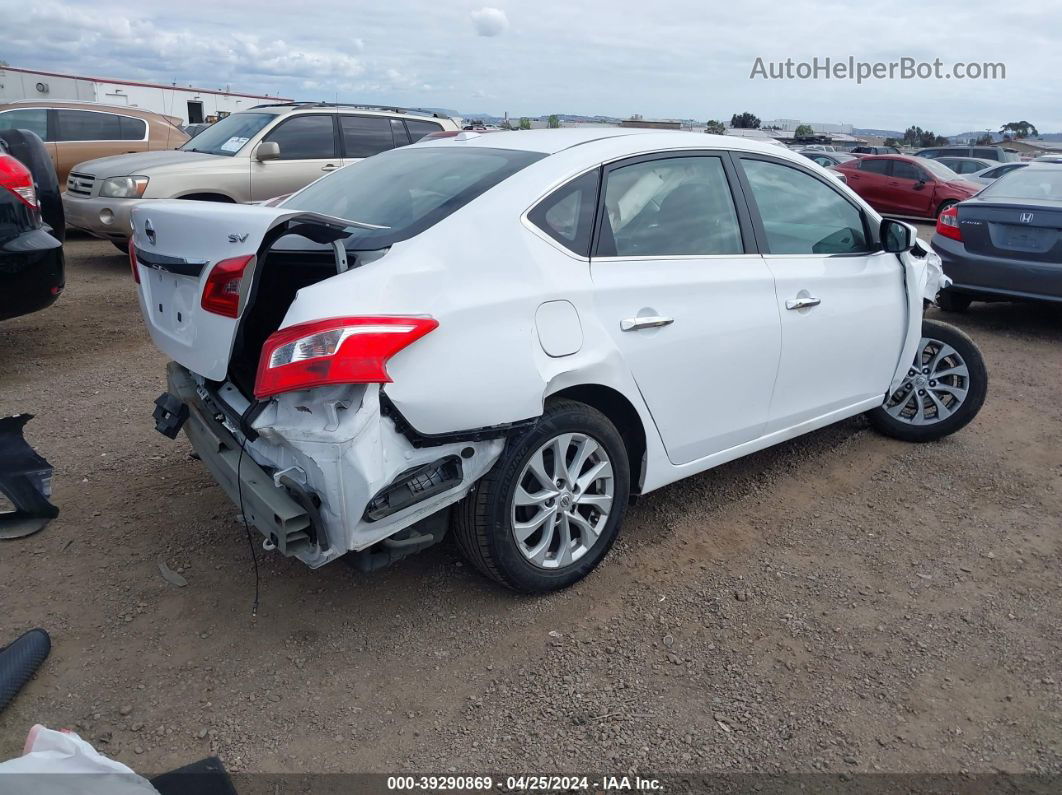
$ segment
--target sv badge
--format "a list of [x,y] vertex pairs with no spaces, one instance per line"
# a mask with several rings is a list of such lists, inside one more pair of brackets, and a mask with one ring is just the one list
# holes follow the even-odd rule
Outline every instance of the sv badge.
[[248,233],[238,234],[232,233],[228,235],[228,241],[231,243],[241,243],[245,241],[248,237]]

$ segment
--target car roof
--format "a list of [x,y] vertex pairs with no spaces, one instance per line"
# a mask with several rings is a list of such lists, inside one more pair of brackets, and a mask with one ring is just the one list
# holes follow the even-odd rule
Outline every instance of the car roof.
[[[962,161],[983,162],[991,162],[986,159],[987,158],[966,156],[946,156],[939,159],[943,160]],[[992,162],[1001,163],[1001,161],[990,161]]]
[[156,117],[162,119],[168,119],[165,115],[153,110],[133,105],[121,105],[86,101],[66,100],[19,100],[0,104],[0,110],[19,108],[68,108],[78,110],[92,110],[104,112],[112,112]]
[[701,147],[767,153],[782,157],[785,152],[795,157],[796,152],[747,138],[694,132],[640,128],[572,128],[508,131],[503,134],[482,134],[468,131],[450,138],[442,138],[416,143],[417,147],[446,146],[479,147],[537,152],[549,155],[578,146],[627,140],[631,151],[645,151]]
[[277,115],[300,112],[357,112],[358,114],[413,119],[446,121],[453,122],[451,117],[432,111],[388,106],[348,103],[304,102],[280,102],[259,104],[238,112],[265,112]]

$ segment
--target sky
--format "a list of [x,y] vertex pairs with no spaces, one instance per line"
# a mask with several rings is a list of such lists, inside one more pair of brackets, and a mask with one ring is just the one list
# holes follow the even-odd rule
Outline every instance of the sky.
[[[178,2],[171,0],[0,0],[0,59],[13,66],[104,77],[191,85],[304,99],[450,108],[463,112],[537,116],[551,113],[729,120],[732,114],[749,110],[764,120],[786,118],[897,130],[916,125],[943,134],[994,129],[1009,121],[1029,120],[1042,132],[1062,132],[1062,103],[1057,87],[1062,68],[1062,4],[1055,0],[1025,0],[1010,7],[995,0],[967,0],[945,3],[928,0],[905,8],[853,0],[745,0],[739,3],[710,3],[703,0],[588,0],[484,1],[360,0]],[[1005,80],[919,79],[851,80],[750,78],[758,57],[764,64],[815,59],[874,62],[942,60],[945,73],[956,63],[1004,63]]]

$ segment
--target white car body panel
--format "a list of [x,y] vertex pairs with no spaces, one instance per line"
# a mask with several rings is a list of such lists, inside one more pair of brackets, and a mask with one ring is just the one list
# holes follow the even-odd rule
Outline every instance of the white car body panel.
[[[611,389],[627,399],[641,421],[646,446],[644,462],[630,462],[636,489],[642,493],[875,407],[901,381],[921,334],[922,303],[946,283],[938,261],[910,254],[682,257],[589,259],[575,255],[529,223],[525,214],[544,196],[583,172],[617,159],[664,151],[752,151],[771,155],[826,177],[830,173],[797,153],[738,138],[668,132],[559,130],[426,141],[409,148],[454,146],[523,149],[553,153],[516,173],[453,214],[359,267],[300,289],[280,328],[331,317],[366,315],[432,315],[440,327],[388,360],[392,384],[331,388],[279,395],[253,422],[259,437],[245,445],[255,462],[278,469],[297,468],[322,499],[322,516],[337,546],[298,555],[311,566],[319,566],[348,550],[364,549],[464,496],[502,453],[504,437],[416,448],[381,411],[380,394],[422,435],[456,434],[534,420],[542,414],[546,398],[565,389],[589,385]],[[255,253],[271,229],[298,216],[326,225],[342,225],[336,218],[277,207],[156,202],[133,210],[136,248],[209,263],[196,280],[141,266],[141,307],[155,345],[198,377],[224,382],[238,321],[204,312],[198,302],[211,266],[222,259]],[[454,489],[370,526],[361,517],[368,500],[404,470],[466,447],[472,451],[463,481]],[[631,334],[620,331],[620,320],[647,314],[667,315],[674,324]],[[810,310],[788,311],[784,302],[808,290],[823,302]],[[844,185],[836,185],[877,225],[881,218]],[[240,414],[248,402],[232,389],[224,398]],[[153,247],[143,230],[149,216],[159,238]],[[351,403],[340,422],[335,419],[335,400]]]

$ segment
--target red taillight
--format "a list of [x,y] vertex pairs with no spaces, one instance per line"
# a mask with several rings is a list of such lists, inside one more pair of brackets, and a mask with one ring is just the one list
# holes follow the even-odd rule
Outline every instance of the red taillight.
[[10,155],[0,154],[0,186],[11,192],[24,204],[32,210],[37,210],[39,206],[31,172],[18,160]]
[[220,261],[214,266],[206,282],[201,301],[202,308],[212,313],[232,318],[238,318],[241,283],[246,269],[255,259],[254,254]]
[[390,383],[391,379],[386,370],[386,363],[395,354],[438,327],[436,319],[422,316],[376,316],[335,318],[296,325],[277,331],[268,338],[263,346],[254,390],[256,397],[263,398],[280,393],[334,384],[357,383]]
[[962,235],[958,223],[958,207],[953,205],[944,210],[938,217],[936,228],[936,232],[945,237],[958,241],[962,241]]
[[128,245],[128,252],[131,271],[134,279],[137,284],[140,284],[140,280],[137,257],[135,247],[132,239],[130,239]]

